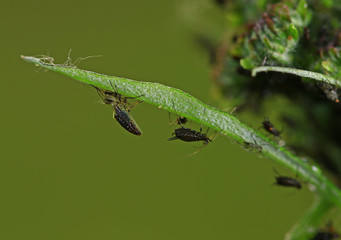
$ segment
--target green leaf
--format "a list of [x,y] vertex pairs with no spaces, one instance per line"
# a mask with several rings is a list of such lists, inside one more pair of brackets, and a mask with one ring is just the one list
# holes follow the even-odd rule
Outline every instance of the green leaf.
[[268,66],[261,66],[263,67],[258,67],[253,69],[252,72],[252,76],[254,77],[260,72],[265,72],[272,71],[276,72],[287,73],[302,77],[309,78],[318,81],[333,85],[337,87],[341,87],[341,82],[336,79],[320,73],[304,70],[299,69],[282,67]]
[[288,34],[289,37],[290,35],[293,39],[293,40],[297,41],[299,38],[299,34],[297,28],[292,24],[291,23],[287,30]]
[[253,62],[250,58],[245,58],[240,60],[240,65],[245,69],[250,70],[254,68],[255,66]]
[[[341,193],[339,189],[323,175],[317,166],[313,166],[295,156],[284,148],[279,146],[261,134],[239,121],[237,118],[230,114],[217,109],[204,103],[190,95],[178,89],[156,83],[136,81],[124,78],[105,75],[72,67],[54,64],[52,59],[45,60],[33,57],[20,56],[25,60],[34,64],[37,66],[57,72],[85,83],[93,85],[104,89],[111,90],[110,80],[116,85],[118,93],[130,97],[141,96],[136,98],[170,112],[175,112],[173,102],[176,107],[176,113],[197,122],[205,125],[218,131],[222,134],[227,135],[236,141],[243,145],[247,142],[256,144],[262,148],[261,154],[267,156],[298,173],[311,184],[313,185],[319,195],[326,201],[341,207]],[[203,109],[206,109],[204,114]]]

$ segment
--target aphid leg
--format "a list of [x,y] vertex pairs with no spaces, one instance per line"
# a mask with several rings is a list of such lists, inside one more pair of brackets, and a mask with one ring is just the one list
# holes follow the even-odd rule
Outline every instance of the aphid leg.
[[235,113],[233,112],[237,112],[238,107],[235,107],[228,113],[232,115],[233,114]]
[[[200,134],[202,131],[203,123],[202,125],[201,123],[200,130]],[[203,118],[203,117],[205,114],[205,112],[206,108],[204,108],[203,114],[202,119]],[[207,133],[209,129],[209,127],[206,132]],[[201,122],[202,120],[201,118]]]
[[109,82],[111,86],[113,91],[116,93],[117,93],[117,90],[116,81],[114,85],[113,82],[110,80]]
[[104,98],[103,94],[99,88],[93,85],[90,86],[93,86],[96,90],[96,91],[102,100],[103,102]]
[[276,175],[277,174],[280,178],[281,176],[281,175],[274,167],[273,169]]
[[140,100],[138,101],[129,107],[125,109],[129,112],[132,108],[133,108],[144,101]]
[[[168,139],[168,141],[170,141],[180,139],[176,136],[173,137]],[[174,134],[175,133],[171,134],[174,135]]]
[[171,115],[169,111],[168,114],[169,122],[170,126],[172,123],[171,119]]
[[[172,100],[174,110],[177,117],[179,116],[177,113],[175,106],[174,100]],[[180,120],[179,122],[180,126],[183,128],[184,128]]]

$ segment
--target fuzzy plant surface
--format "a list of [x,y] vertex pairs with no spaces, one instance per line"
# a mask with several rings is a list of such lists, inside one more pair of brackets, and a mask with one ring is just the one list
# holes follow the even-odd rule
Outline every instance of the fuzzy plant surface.
[[[315,192],[316,197],[316,201],[305,217],[288,235],[288,239],[306,239],[317,231],[320,221],[330,208],[334,206],[341,207],[341,191],[326,177],[318,166],[307,162],[294,155],[284,147],[279,145],[257,131],[248,126],[232,115],[204,103],[190,95],[178,89],[155,83],[137,81],[119,77],[110,76],[80,69],[73,66],[55,64],[52,58],[40,58],[25,56],[20,56],[26,61],[34,64],[39,67],[59,73],[69,77],[105,90],[112,91],[113,85],[115,86],[117,93],[128,97],[135,97],[139,100],[170,112],[175,112],[179,115],[200,123],[208,127],[212,128],[238,142],[246,148],[256,149],[257,153],[268,157],[297,173],[310,184],[310,189]],[[202,113],[205,108],[205,114]]]

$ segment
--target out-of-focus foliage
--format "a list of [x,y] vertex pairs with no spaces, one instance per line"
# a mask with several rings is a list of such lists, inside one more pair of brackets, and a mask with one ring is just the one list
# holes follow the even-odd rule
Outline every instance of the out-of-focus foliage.
[[[214,86],[212,91],[223,107],[238,107],[238,115],[242,120],[255,128],[259,127],[262,120],[269,117],[278,129],[283,129],[282,139],[286,144],[286,148],[310,161],[315,160],[326,169],[333,173],[333,179],[341,186],[341,129],[338,125],[341,121],[341,107],[339,99],[339,89],[329,83],[319,84],[311,80],[287,74],[275,73],[263,73],[252,79],[250,69],[259,66],[275,66],[290,67],[319,72],[340,80],[341,68],[340,52],[341,48],[341,27],[340,23],[341,5],[338,1],[326,0],[322,1],[312,0],[252,1],[217,0],[212,2],[224,18],[225,30],[220,32],[220,39],[205,45],[211,57],[212,79]],[[199,39],[211,39],[201,33]]]
[[243,57],[240,61],[241,66],[245,69],[250,70],[260,65],[291,65],[295,54],[294,50],[296,48],[300,38],[300,34],[309,23],[311,19],[311,13],[307,7],[306,1],[302,0],[297,5],[293,2],[288,0],[279,3],[271,5],[270,9],[262,14],[262,18],[249,26],[248,27],[248,32],[240,36],[237,41],[237,48],[233,55],[241,56]]

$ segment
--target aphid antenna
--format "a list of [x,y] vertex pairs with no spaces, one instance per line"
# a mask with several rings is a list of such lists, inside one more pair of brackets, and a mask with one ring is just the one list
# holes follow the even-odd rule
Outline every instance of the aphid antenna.
[[90,85],[96,89],[96,91],[102,100],[103,102],[104,100],[105,99],[101,90],[97,87],[93,85]]
[[171,126],[172,123],[171,118],[171,114],[172,113],[168,112],[169,123]]
[[[110,79],[110,83],[115,93],[119,94],[117,88],[118,90],[116,83],[116,81],[114,85],[114,86],[113,85],[111,80]],[[146,94],[143,94],[139,95],[135,97],[123,97],[126,99],[135,99],[143,96]],[[142,102],[144,101],[140,100],[138,100]],[[115,86],[115,89],[114,87]]]
[[235,113],[235,111],[237,116],[237,111],[239,107],[235,107],[228,113],[231,115]]
[[[112,89],[117,96],[118,94],[118,99],[120,103],[124,98],[124,103],[127,103],[126,99],[134,99],[144,96],[144,94],[134,97],[122,97],[121,94],[118,93],[118,89],[116,83],[116,81],[114,85],[111,80],[109,81],[112,88]],[[128,112],[133,108],[138,105],[138,104],[143,102],[142,100],[138,100],[138,101],[127,108],[126,109]]]
[[207,142],[205,145],[205,142],[202,146],[198,147],[193,147],[199,149],[194,152],[186,155],[185,154],[186,157],[190,157],[195,155],[201,151],[205,146],[206,148]]
[[[219,136],[223,129],[219,130],[221,131],[217,131],[219,132],[211,139],[212,138],[208,138],[208,142],[212,142],[216,140],[215,139]],[[205,147],[208,143],[204,142]],[[208,130],[207,130],[205,134],[207,134]]]
[[[278,170],[273,167],[273,169],[276,175],[277,173],[278,177],[282,177],[282,175],[277,171]],[[274,183],[275,185],[277,184],[275,183]]]
[[143,102],[142,100],[138,100],[138,101],[126,109],[129,113],[130,111],[130,110],[139,104]]
[[[210,142],[216,141],[215,140],[220,134],[220,133],[222,130],[218,132],[214,137],[214,138],[211,139],[209,137],[208,140]],[[207,143],[206,144],[207,146]]]
[[[297,167],[295,177],[294,179],[297,180],[299,179],[299,167],[301,166],[297,165]],[[299,180],[301,183],[308,184],[308,181],[303,180]]]

